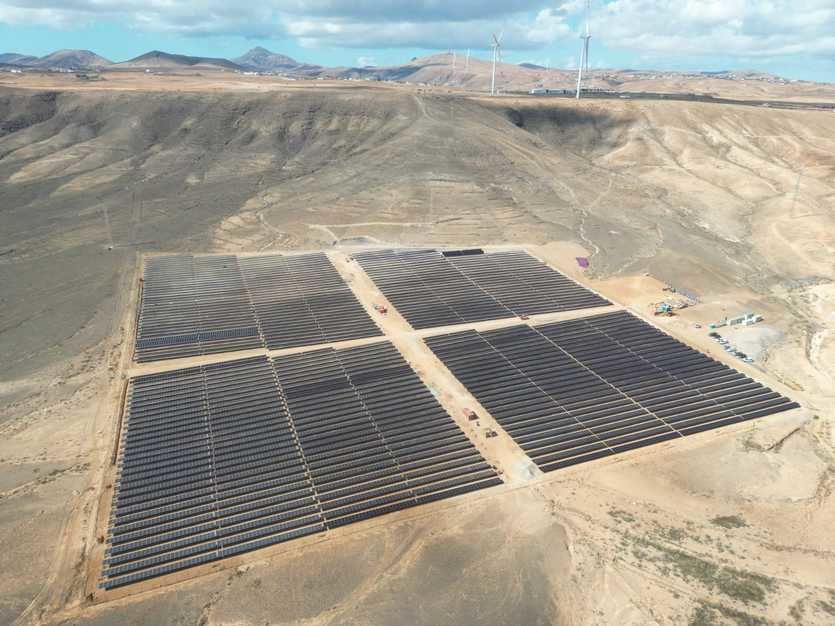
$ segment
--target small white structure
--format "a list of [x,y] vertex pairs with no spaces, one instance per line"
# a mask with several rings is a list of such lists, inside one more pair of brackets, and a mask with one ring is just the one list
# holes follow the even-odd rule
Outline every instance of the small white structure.
[[739,316],[727,319],[727,323],[729,326],[744,325],[750,325],[758,322],[763,320],[764,318],[760,315],[749,312]]
[[749,312],[742,315],[730,318],[727,317],[724,319],[709,325],[709,328],[714,329],[726,326],[737,326],[741,325],[746,326],[754,324],[764,320],[763,316]]

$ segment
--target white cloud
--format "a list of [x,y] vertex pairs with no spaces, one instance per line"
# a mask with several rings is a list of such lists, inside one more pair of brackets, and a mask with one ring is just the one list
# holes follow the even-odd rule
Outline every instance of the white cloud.
[[366,23],[373,22],[438,22],[442,21],[461,22],[499,18],[524,12],[534,12],[554,4],[545,0],[440,0],[284,0],[278,3],[286,14]]
[[266,0],[256,3],[230,3],[225,0],[71,0],[0,0],[0,23],[32,23],[60,27],[69,27],[101,20],[115,21],[140,30],[195,35],[239,35],[247,37],[275,37],[289,33],[308,46],[449,48],[454,47],[488,48],[490,32],[507,31],[506,48],[531,49],[543,46],[569,33],[563,15],[554,10],[548,0],[358,0]]
[[356,59],[357,67],[371,67],[376,66],[376,62],[374,56],[361,56]]
[[[656,58],[664,56],[720,56],[772,57],[799,54],[815,54],[835,56],[835,0],[612,0],[594,7],[591,22],[593,36],[610,47],[631,49]],[[563,11],[576,10],[576,1],[562,5]]]
[[[221,0],[0,0],[0,23],[33,23],[65,28],[105,19],[142,30],[193,35],[237,35],[247,37],[277,38],[287,35],[298,38],[303,45],[366,48],[399,47],[488,49],[490,32],[505,31],[505,50],[537,50],[567,39],[574,43],[569,22],[576,28],[586,0],[327,0],[265,0],[255,3],[231,3]],[[820,55],[835,58],[835,0],[593,0],[592,29],[594,40],[616,49],[631,49],[651,59],[700,55],[745,58],[775,58],[788,55]]]
[[0,23],[19,24],[30,23],[65,28],[93,23],[98,20],[116,21],[130,27],[144,30],[192,35],[241,35],[251,37],[275,36],[283,32],[283,25],[275,1],[248,5],[231,3],[219,0],[191,0],[186,2],[171,0],[127,0],[120,2],[109,0],[0,0]]
[[528,33],[528,40],[545,45],[554,43],[557,39],[571,35],[571,30],[565,20],[565,15],[554,9],[543,9],[537,13]]
[[368,23],[354,20],[308,17],[298,18],[294,17],[284,18],[288,34],[299,39],[306,47],[337,46],[367,48],[390,47],[414,47],[444,49],[485,49],[490,46],[490,33],[503,33],[503,45],[505,49],[535,49],[551,43],[560,37],[568,36],[571,30],[559,17],[546,12],[542,12],[530,18],[515,17],[509,20],[473,20],[461,22],[440,21],[434,22],[397,21],[381,23]]

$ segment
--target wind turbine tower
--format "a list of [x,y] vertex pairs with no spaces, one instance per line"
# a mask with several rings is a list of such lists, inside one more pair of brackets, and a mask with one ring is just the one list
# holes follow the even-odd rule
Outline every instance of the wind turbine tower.
[[499,60],[500,56],[501,41],[503,33],[500,33],[498,37],[494,34],[491,35],[493,40],[492,44],[493,51],[492,66],[491,85],[491,96],[495,95],[495,81],[497,60]]
[[576,98],[580,99],[583,71],[588,72],[589,56],[589,42],[591,38],[589,21],[590,5],[590,0],[586,0],[585,21],[585,35],[581,35],[582,44],[580,62],[578,65],[578,75],[576,93]]

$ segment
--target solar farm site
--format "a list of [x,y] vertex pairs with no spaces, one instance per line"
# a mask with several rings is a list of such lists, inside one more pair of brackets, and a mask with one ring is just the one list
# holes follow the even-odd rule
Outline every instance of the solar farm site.
[[544,472],[668,440],[788,410],[799,406],[744,375],[692,349],[624,311],[534,327],[525,325],[485,332],[468,331],[428,338],[426,343]]
[[[341,528],[421,505],[495,487],[518,478],[517,460],[546,472],[794,408],[798,405],[635,317],[522,250],[433,250],[429,249],[248,256],[158,256],[147,259],[137,316],[136,361],[126,388],[99,585],[108,591],[308,536],[330,537]],[[178,368],[167,359],[214,354],[212,358]],[[256,347],[263,353],[242,358],[221,353]],[[384,316],[380,304],[387,304],[403,316]]]
[[270,350],[341,341],[380,335],[380,330],[368,316],[326,256],[321,253],[299,255],[215,256],[168,255],[147,258],[137,329],[135,359],[143,362],[265,347]]
[[587,308],[608,305],[608,301],[578,284],[522,251],[505,251],[486,253],[479,249],[455,251],[421,250],[385,250],[354,254],[355,258],[388,299],[415,329]]
[[103,583],[104,588],[120,586],[416,505],[499,484],[500,480],[391,344],[383,342],[344,350],[325,349],[272,359],[257,357],[133,378],[131,384]]

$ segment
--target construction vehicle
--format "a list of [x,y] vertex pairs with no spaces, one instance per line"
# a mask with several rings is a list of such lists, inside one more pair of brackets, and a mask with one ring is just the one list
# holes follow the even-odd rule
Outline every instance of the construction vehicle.
[[665,316],[670,317],[675,315],[673,308],[669,303],[665,302],[661,302],[654,305],[654,316]]

